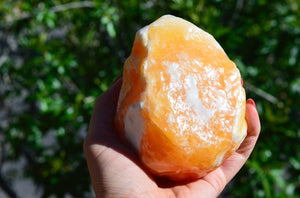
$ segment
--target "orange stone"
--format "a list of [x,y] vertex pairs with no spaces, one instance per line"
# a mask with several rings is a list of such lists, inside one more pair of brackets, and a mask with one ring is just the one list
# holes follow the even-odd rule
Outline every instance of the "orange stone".
[[137,32],[131,54],[125,62],[123,74],[123,82],[120,93],[115,120],[116,129],[119,136],[131,144],[135,150],[144,166],[155,176],[164,176],[173,180],[186,180],[200,178],[216,168],[237,149],[246,136],[245,106],[246,102],[245,92],[241,83],[240,73],[236,66],[227,56],[223,49],[212,36],[191,23],[180,18],[169,15],[165,15]]

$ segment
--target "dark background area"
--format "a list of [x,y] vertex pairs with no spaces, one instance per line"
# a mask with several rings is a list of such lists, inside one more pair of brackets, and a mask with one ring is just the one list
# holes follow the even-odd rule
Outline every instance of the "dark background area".
[[190,21],[214,36],[241,71],[247,95],[256,101],[262,124],[262,131],[258,142],[249,160],[220,197],[265,197],[269,198],[284,197],[300,197],[300,44],[300,0],[273,1],[261,0],[213,0],[209,1],[197,0],[174,0],[170,1],[144,0],[71,1],[63,0],[43,1],[26,1],[0,0],[0,197],[93,197],[89,176],[82,149],[82,142],[87,129],[94,102],[98,95],[107,89],[115,78],[121,73],[124,61],[130,52],[136,31],[164,14],[172,14]]

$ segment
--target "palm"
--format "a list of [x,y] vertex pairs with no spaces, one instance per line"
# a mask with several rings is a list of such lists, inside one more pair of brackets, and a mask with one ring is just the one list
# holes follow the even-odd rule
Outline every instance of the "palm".
[[260,129],[259,119],[256,111],[253,105],[247,104],[246,114],[246,118],[248,125],[248,136],[238,150],[217,169],[201,179],[192,182],[184,183],[177,183],[161,179],[155,179],[143,169],[135,155],[128,146],[124,145],[117,137],[114,131],[113,121],[118,94],[120,87],[120,80],[118,80],[109,91],[103,94],[98,100],[95,107],[91,121],[88,134],[85,140],[84,148],[88,163],[94,189],[97,197],[152,197],[198,197],[202,195],[205,197],[217,197],[225,186],[239,170],[248,158],[256,142]]

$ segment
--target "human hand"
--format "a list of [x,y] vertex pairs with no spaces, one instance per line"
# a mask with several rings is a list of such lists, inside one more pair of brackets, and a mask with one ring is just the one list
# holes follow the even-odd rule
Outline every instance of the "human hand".
[[84,150],[94,190],[97,198],[103,197],[107,198],[128,197],[132,198],[151,197],[160,197],[158,198],[171,197],[197,198],[200,197],[217,197],[222,191],[226,185],[237,173],[244,164],[250,155],[255,145],[260,132],[260,123],[258,114],[253,100],[248,98],[246,106],[246,119],[248,127],[247,136],[237,151],[223,162],[221,166],[204,177],[194,181],[186,183],[182,183],[174,182],[159,178],[154,178],[145,170],[132,150],[121,141],[118,138],[114,128],[114,118],[122,79],[118,78],[113,84],[110,89],[101,95],[96,101],[88,132],[84,142]]

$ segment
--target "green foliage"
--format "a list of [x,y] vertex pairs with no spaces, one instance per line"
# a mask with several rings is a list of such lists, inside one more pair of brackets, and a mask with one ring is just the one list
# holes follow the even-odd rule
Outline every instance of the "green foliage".
[[300,197],[300,146],[299,142],[300,108],[300,4],[298,0],[274,1],[259,0],[253,1],[231,0],[227,1],[217,0],[206,1],[200,0],[174,0],[170,1],[142,0],[119,1],[115,0],[95,1],[68,1],[64,0],[46,1],[15,1],[7,0],[0,2],[0,103],[2,107],[1,114],[0,130],[5,137],[0,140],[5,153],[3,161],[15,160],[23,156],[27,159],[27,175],[43,188],[44,196],[54,195],[61,197],[68,193],[76,197],[83,197],[90,187],[90,181],[82,150],[82,142],[87,129],[94,102],[99,94],[106,90],[114,79],[122,72],[122,66],[131,49],[136,31],[164,14],[172,14],[186,19],[214,35],[232,60],[236,62],[244,79],[247,96],[256,99],[262,125],[262,132],[257,145],[250,159],[222,195],[232,197]]

